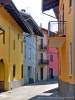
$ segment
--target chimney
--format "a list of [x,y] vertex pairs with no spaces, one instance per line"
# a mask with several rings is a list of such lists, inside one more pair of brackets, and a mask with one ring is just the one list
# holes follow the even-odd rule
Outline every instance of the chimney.
[[42,27],[42,23],[40,23],[40,30]]
[[21,9],[22,12],[26,12],[26,10],[25,9]]

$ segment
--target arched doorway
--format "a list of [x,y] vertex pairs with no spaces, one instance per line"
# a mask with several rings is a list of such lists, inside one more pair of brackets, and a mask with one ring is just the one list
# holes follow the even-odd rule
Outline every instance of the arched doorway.
[[5,66],[3,60],[1,58],[0,63],[0,92],[3,92],[4,90],[5,77]]

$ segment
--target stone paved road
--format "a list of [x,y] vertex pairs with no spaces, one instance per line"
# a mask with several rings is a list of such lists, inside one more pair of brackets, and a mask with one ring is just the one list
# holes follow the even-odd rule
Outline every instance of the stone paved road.
[[50,81],[47,81],[39,82],[32,84],[31,84],[24,86],[18,88],[13,90],[1,93],[0,94],[0,100],[73,100],[69,98],[65,99],[63,98],[65,97],[61,97],[58,91],[58,86],[57,81],[52,81],[54,80]]

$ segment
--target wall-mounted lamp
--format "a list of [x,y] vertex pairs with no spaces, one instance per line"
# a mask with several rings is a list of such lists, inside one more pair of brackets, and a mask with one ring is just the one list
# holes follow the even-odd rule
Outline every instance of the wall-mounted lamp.
[[5,45],[5,29],[4,28],[0,26],[0,35],[3,35],[3,42]]

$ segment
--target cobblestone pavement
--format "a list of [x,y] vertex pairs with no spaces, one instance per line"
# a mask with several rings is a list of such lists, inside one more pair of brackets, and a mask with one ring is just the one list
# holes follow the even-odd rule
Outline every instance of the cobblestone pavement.
[[50,81],[43,81],[31,84],[17,88],[16,89],[1,93],[0,94],[0,100],[75,100],[75,99],[73,99],[68,97],[64,98],[66,97],[61,97],[58,91],[58,85],[57,81],[52,80]]

